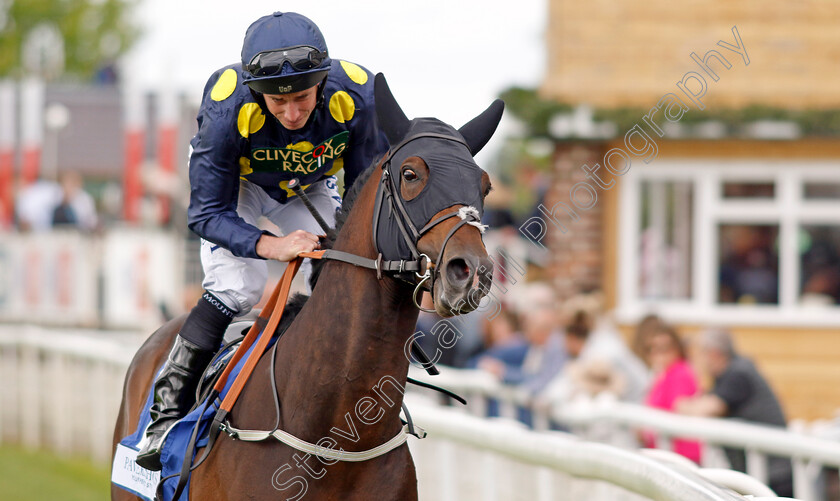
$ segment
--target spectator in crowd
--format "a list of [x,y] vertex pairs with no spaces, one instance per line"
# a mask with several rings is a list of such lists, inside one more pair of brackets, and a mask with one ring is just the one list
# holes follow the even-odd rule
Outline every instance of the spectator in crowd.
[[825,307],[840,304],[840,253],[834,241],[830,227],[814,227],[809,230],[811,244],[807,251],[803,252],[801,273],[802,281],[802,292],[799,303],[806,306],[818,306]]
[[633,351],[640,360],[647,362],[647,344],[649,335],[657,331],[664,322],[658,315],[651,313],[643,317],[636,326],[632,342],[632,347]]
[[723,303],[760,304],[778,304],[778,281],[779,277],[778,262],[778,253],[776,249],[777,229],[770,226],[744,225],[731,225],[723,228],[721,238],[722,246],[719,276],[719,301]]
[[546,392],[546,398],[563,400],[572,397],[582,389],[591,388],[586,392],[593,396],[604,391],[597,391],[598,385],[593,383],[597,380],[602,380],[605,388],[617,398],[625,401],[641,403],[647,391],[648,379],[648,372],[643,363],[629,349],[604,309],[602,296],[598,292],[574,296],[564,303],[562,315],[566,326],[566,348],[572,358],[577,359],[570,370],[559,378],[555,385]]
[[566,354],[556,315],[556,299],[553,290],[546,284],[539,283],[528,286],[520,297],[521,301],[519,307],[520,319],[528,346],[527,352],[521,365],[506,363],[498,358],[487,356],[480,358],[477,364],[478,368],[489,372],[507,384],[518,385],[533,395],[542,391],[561,370],[566,360]]
[[[699,387],[698,380],[693,369],[688,363],[684,343],[674,328],[663,323],[659,323],[648,333],[646,345],[646,362],[653,372],[654,380],[644,402],[647,406],[673,412],[676,401],[681,398],[692,397],[698,393]],[[673,451],[699,464],[701,456],[701,447],[700,442],[675,439],[673,443]],[[653,434],[643,433],[643,441],[646,447],[655,447],[656,440]]]
[[21,188],[18,195],[15,206],[15,217],[19,230],[27,232],[43,232],[51,229],[53,221],[53,213],[62,198],[62,190],[56,182],[40,179]]
[[[702,365],[714,379],[714,385],[710,393],[687,399],[678,400],[675,407],[678,412],[689,415],[712,417],[726,417],[778,427],[786,427],[786,420],[779,401],[768,383],[751,361],[739,355],[736,350],[730,333],[722,329],[710,329],[701,334],[699,345]],[[791,464],[787,458],[768,457],[769,486],[780,496],[792,496]],[[745,456],[743,451],[731,449],[724,449],[733,469],[744,472],[746,468]]]
[[641,403],[647,384],[647,372],[643,364],[632,354],[606,316],[595,313],[600,311],[600,298],[596,295],[587,295],[569,299],[569,305],[578,305],[581,309],[574,310],[572,315],[566,315],[565,330],[565,348],[572,361],[558,378],[557,377],[541,396],[541,400],[548,402],[557,402],[568,401],[581,397],[590,398],[603,394],[609,394],[617,399]]
[[67,171],[61,175],[61,184],[44,179],[40,179],[22,188],[18,196],[15,207],[17,224],[20,230],[36,232],[48,231],[54,227],[66,227],[71,226],[86,231],[93,231],[97,225],[97,218],[95,206],[93,199],[83,188],[83,179],[77,172]]
[[501,361],[507,366],[521,367],[528,352],[528,343],[520,332],[516,315],[508,309],[502,309],[498,315],[491,320],[485,320],[484,327],[485,338],[484,343],[485,349],[473,357],[468,364],[468,368],[474,368],[478,366],[481,360],[487,357]]
[[[565,347],[570,359],[559,376],[536,398],[535,405],[544,409],[600,398],[641,401],[645,390],[647,372],[642,363],[629,350],[606,316],[602,314],[601,301],[599,294],[586,294],[568,299],[563,310]],[[626,430],[619,430],[610,425],[594,423],[587,427],[582,436],[589,440],[611,444],[618,447],[638,447],[637,435]]]
[[607,360],[599,357],[591,357],[587,360],[584,356],[588,345],[594,337],[592,333],[593,325],[593,320],[588,313],[578,310],[565,328],[565,344],[566,350],[573,362],[569,363],[561,379],[565,378],[569,386],[570,395],[582,394],[591,397],[606,393],[619,397],[624,393],[626,385],[625,377]]
[[73,227],[85,231],[93,231],[97,225],[97,215],[93,198],[84,190],[82,177],[76,172],[68,171],[63,174],[61,180],[61,198],[53,211],[52,222],[53,227]]

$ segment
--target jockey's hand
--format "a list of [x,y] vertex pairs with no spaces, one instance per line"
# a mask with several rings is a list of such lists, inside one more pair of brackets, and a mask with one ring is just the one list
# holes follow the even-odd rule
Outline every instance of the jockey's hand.
[[256,251],[258,255],[266,259],[271,259],[284,262],[291,261],[302,252],[310,252],[320,247],[318,236],[303,230],[297,230],[285,236],[279,237],[263,234],[258,241],[256,247]]

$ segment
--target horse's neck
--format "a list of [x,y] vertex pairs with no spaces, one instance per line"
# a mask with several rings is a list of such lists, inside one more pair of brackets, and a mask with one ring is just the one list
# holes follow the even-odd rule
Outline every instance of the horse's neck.
[[[319,281],[319,285],[310,299],[305,313],[316,318],[319,326],[318,333],[307,333],[307,342],[313,343],[317,340],[328,346],[338,357],[332,365],[336,372],[344,372],[353,379],[360,375],[386,369],[400,369],[404,378],[409,363],[403,353],[403,346],[415,327],[417,316],[417,308],[413,306],[409,291],[389,278],[377,279],[375,271],[337,262],[326,263]],[[389,362],[398,362],[396,367],[391,366]]]
[[[289,357],[296,357],[290,378],[298,382],[285,395],[295,402],[294,415],[327,422],[343,430],[348,430],[348,418],[354,422],[363,442],[377,441],[397,428],[402,388],[398,388],[394,382],[404,387],[409,363],[403,347],[416,326],[417,310],[411,299],[411,290],[389,278],[377,279],[375,271],[333,261],[325,264],[315,290],[295,322],[293,339],[285,349],[290,349]],[[373,175],[373,186],[366,186],[337,240],[334,248],[366,257],[375,256],[371,240],[372,201],[377,177]],[[361,400],[365,409],[371,404],[371,398],[379,405],[365,412],[357,406]],[[379,415],[375,425],[359,423]],[[354,444],[343,444],[352,450]]]
[[310,300],[307,313],[317,319],[318,333],[307,333],[307,341],[314,350],[326,345],[335,357],[329,367],[334,376],[341,377],[346,383],[371,379],[375,382],[386,374],[403,380],[407,372],[408,362],[404,354],[404,344],[412,333],[417,319],[417,309],[411,303],[410,295],[406,294],[404,288],[393,283],[391,279],[378,280],[374,271],[342,263],[331,262],[327,264],[319,281],[319,287]]

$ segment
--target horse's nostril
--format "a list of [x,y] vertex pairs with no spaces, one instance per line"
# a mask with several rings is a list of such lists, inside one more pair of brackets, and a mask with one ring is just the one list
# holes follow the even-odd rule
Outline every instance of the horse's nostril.
[[470,267],[464,259],[460,258],[456,258],[449,261],[446,266],[447,275],[450,281],[454,283],[459,282],[464,282],[468,280],[471,274],[471,270]]

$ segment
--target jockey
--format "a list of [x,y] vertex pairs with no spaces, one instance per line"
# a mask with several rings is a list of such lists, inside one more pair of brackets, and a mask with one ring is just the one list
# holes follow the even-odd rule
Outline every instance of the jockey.
[[[341,203],[334,174],[344,169],[345,187],[349,187],[360,173],[388,148],[387,140],[376,124],[372,73],[355,64],[330,58],[322,33],[312,21],[299,14],[277,12],[254,21],[245,34],[240,64],[229,65],[215,72],[208,81],[197,119],[199,128],[191,143],[190,168],[191,198],[188,212],[189,228],[202,237],[201,252],[205,291],[187,318],[162,369],[154,383],[154,402],[150,410],[152,418],[136,462],[149,470],[160,470],[160,449],[166,430],[192,407],[197,381],[221,344],[224,332],[235,316],[247,313],[261,298],[267,278],[266,260],[291,261],[300,253],[317,249],[320,227],[287,183],[297,177],[315,207],[332,226]],[[256,228],[258,217],[265,216],[279,227],[282,237]],[[306,262],[302,269],[307,279],[312,266]]]

